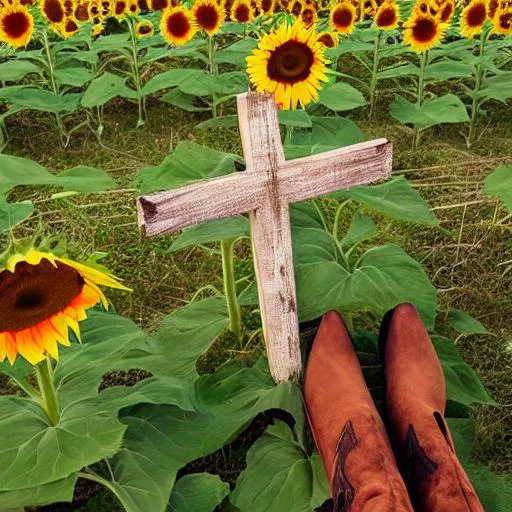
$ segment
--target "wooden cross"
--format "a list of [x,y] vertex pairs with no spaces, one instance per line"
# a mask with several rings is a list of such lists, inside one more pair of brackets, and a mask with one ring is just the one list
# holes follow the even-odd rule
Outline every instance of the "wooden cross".
[[237,97],[239,125],[247,171],[193,183],[177,189],[138,198],[139,225],[147,237],[161,235],[198,223],[248,213],[250,217],[253,253],[264,336],[271,374],[276,382],[282,382],[296,377],[301,372],[301,358],[289,212],[289,203],[307,200],[336,191],[380,180],[390,176],[392,167],[392,144],[385,139],[378,139],[303,158],[285,161],[281,140],[276,107],[273,96],[249,92]]

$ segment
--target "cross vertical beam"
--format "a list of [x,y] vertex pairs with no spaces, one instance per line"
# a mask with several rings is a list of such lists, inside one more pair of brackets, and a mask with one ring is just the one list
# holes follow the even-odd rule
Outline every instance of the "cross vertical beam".
[[281,382],[297,376],[301,370],[301,358],[292,251],[291,229],[288,202],[281,200],[280,184],[277,173],[285,162],[279,127],[273,95],[249,94],[237,96],[239,123],[243,150],[246,161],[247,172],[265,176],[265,190],[258,208],[250,212],[252,248],[264,337],[270,366],[274,380]]

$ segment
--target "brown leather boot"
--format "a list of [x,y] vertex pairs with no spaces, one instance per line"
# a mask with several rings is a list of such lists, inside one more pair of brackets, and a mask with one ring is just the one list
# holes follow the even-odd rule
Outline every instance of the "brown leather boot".
[[364,381],[360,366],[349,335],[339,315],[335,312],[328,312],[323,318],[315,338],[305,373],[304,394],[309,423],[327,475],[335,504],[333,510],[337,512],[413,512],[407,492],[394,460],[390,444],[383,424]]
[[444,417],[446,402],[446,390],[443,372],[437,355],[424,325],[414,306],[410,304],[402,304],[387,314],[381,329],[380,346],[386,381],[386,402],[389,433],[416,511],[431,512],[485,512],[470,482],[455,453],[453,441]]

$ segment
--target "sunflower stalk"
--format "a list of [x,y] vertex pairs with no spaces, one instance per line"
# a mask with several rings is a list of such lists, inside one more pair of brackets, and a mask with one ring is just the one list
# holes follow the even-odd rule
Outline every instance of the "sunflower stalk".
[[[425,79],[425,74],[428,61],[429,51],[424,51],[421,55],[420,64],[416,102],[417,107],[420,108],[423,104],[424,99]],[[417,148],[419,144],[421,132],[418,128],[415,128],[413,144],[413,148]]]
[[131,64],[133,73],[132,75],[137,92],[138,112],[138,120],[136,126],[137,129],[145,124],[145,111],[144,100],[141,91],[142,87],[141,83],[140,70],[138,51],[137,38],[134,24],[135,22],[129,18],[128,23],[132,46],[132,55]]
[[35,366],[36,377],[40,393],[39,403],[46,414],[52,426],[54,426],[60,421],[60,409],[57,395],[54,383],[54,376],[52,363],[49,354],[46,358]]
[[[218,72],[215,60],[216,52],[216,47],[215,42],[213,36],[208,36],[208,53],[209,71],[212,76],[216,76]],[[212,93],[212,114],[213,118],[217,118],[217,109],[218,103],[217,98],[215,93]]]
[[375,40],[375,43],[373,59],[372,74],[370,86],[370,107],[369,118],[372,119],[375,107],[377,86],[378,84],[377,75],[379,67],[380,60],[379,56],[379,52],[382,38],[382,32],[380,29]]
[[233,250],[236,239],[233,238],[229,239],[221,240],[221,247],[222,263],[224,287],[224,291],[226,298],[230,322],[229,329],[241,342],[243,336],[242,327],[241,311],[236,290],[236,284],[234,272],[233,258],[234,254]]
[[474,142],[476,129],[476,123],[478,115],[479,107],[478,95],[482,86],[483,81],[485,80],[486,71],[481,61],[485,54],[485,49],[491,30],[489,29],[482,33],[480,40],[479,51],[480,62],[477,63],[476,67],[475,86],[471,94],[472,98],[471,113],[468,136],[466,138],[466,145],[469,150]]
[[[44,52],[46,57],[46,61],[50,82],[51,88],[55,96],[59,96],[60,92],[55,77],[55,65],[50,46],[48,35],[48,30],[44,28],[43,33],[43,40]],[[55,116],[60,138],[62,144],[65,139],[65,132],[63,123],[62,118],[59,112],[55,112]]]

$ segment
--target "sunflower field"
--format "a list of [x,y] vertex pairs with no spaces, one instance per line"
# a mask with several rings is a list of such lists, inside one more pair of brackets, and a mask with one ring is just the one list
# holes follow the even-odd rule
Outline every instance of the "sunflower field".
[[393,143],[393,172],[390,180],[344,190],[289,206],[301,341],[304,351],[314,337],[320,316],[333,308],[343,314],[376,405],[383,406],[384,390],[376,333],[384,313],[402,302],[413,302],[428,329],[446,379],[448,406],[445,414],[460,459],[487,512],[510,512],[512,498],[512,83],[512,0],[0,0],[0,437],[0,511],[259,512],[332,511],[329,485],[304,412],[301,378],[275,384],[268,367],[252,253],[249,216],[243,215],[202,223],[159,238],[147,239],[138,229],[136,197],[245,170],[235,97],[245,92],[274,94],[286,160],[307,157],[383,136]]

